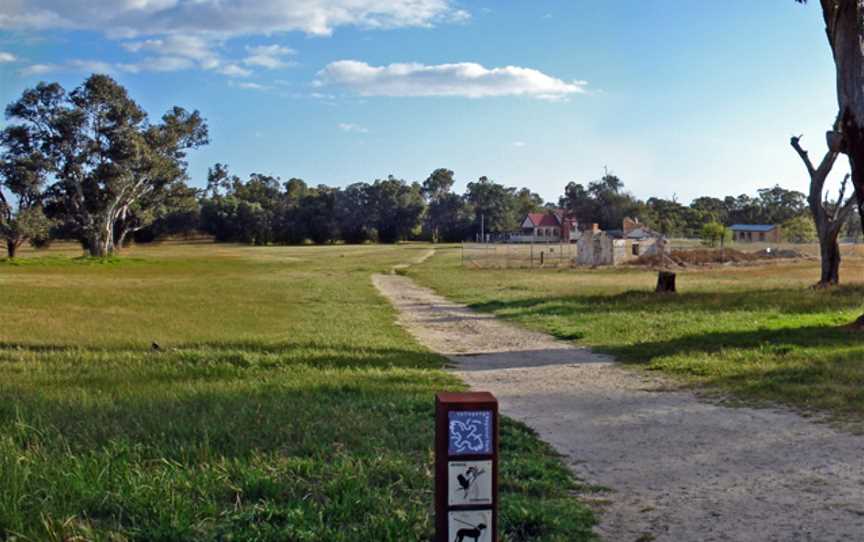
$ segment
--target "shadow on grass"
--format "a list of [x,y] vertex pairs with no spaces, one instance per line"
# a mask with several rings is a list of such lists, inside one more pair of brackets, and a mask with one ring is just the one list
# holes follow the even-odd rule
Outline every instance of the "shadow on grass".
[[682,376],[696,378],[700,384],[733,393],[739,398],[749,402],[785,403],[800,411],[825,413],[835,420],[859,427],[864,409],[864,334],[830,326],[803,326],[805,327],[728,332],[706,332],[664,340],[643,342],[638,344],[600,346],[599,349],[626,363],[651,364],[651,368]]
[[222,364],[238,367],[266,367],[274,368],[303,364],[318,368],[414,368],[421,369],[442,368],[445,363],[444,358],[434,353],[418,350],[318,342],[291,342],[269,343],[253,341],[218,342],[200,342],[173,344],[162,344],[157,351],[149,344],[90,347],[75,345],[10,342],[0,342],[0,363],[43,358],[59,361],[104,361],[118,358],[140,358],[149,360],[155,365],[173,364],[188,365],[215,365]]
[[640,342],[635,344],[599,346],[599,348],[614,355],[622,361],[651,363],[655,358],[672,354],[679,355],[709,355],[724,352],[729,353],[733,351],[758,350],[762,354],[781,357],[806,348],[834,350],[855,347],[864,347],[864,333],[856,333],[840,327],[824,326],[807,326],[803,327],[741,331],[707,332],[677,337],[666,340]]
[[864,306],[864,286],[850,285],[824,290],[814,290],[803,288],[783,288],[756,290],[713,292],[684,292],[673,295],[657,295],[653,291],[633,290],[613,295],[578,295],[559,297],[539,297],[471,304],[471,308],[486,312],[499,312],[506,311],[517,315],[528,314],[540,316],[555,316],[604,314],[627,311],[700,312],[727,312],[771,310],[786,314],[794,314],[833,310],[852,310]]

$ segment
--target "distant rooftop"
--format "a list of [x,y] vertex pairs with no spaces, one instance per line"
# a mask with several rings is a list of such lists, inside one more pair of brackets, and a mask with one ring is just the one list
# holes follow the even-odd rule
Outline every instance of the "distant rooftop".
[[735,224],[730,227],[731,230],[736,231],[768,232],[776,228],[778,225],[752,224]]

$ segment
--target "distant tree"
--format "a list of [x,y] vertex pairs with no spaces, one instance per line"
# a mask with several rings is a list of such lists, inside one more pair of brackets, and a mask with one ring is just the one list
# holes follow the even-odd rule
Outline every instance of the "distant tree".
[[308,189],[300,201],[298,209],[298,221],[303,224],[309,239],[318,244],[331,243],[339,238],[339,223],[336,212],[336,205],[338,189],[331,188],[320,184],[317,188]]
[[128,96],[126,89],[106,75],[92,75],[68,96],[59,84],[40,83],[36,88],[26,90],[20,98],[6,108],[7,120],[20,123],[11,125],[29,130],[33,144],[51,164],[50,169],[56,181],[51,190],[68,231],[74,233],[94,256],[105,256],[117,250],[118,222],[140,225],[154,219],[148,208],[159,201],[159,194],[172,184],[185,179],[185,154],[187,150],[207,143],[207,127],[198,112],[190,113],[179,107],[172,108],[157,125],[149,123],[145,112]]
[[433,201],[442,197],[451,192],[454,182],[454,171],[444,168],[438,168],[432,172],[428,178],[422,184],[422,195],[429,201]]
[[516,192],[515,196],[516,216],[520,219],[530,213],[544,210],[544,202],[542,197],[538,194],[533,192],[527,188],[522,188]]
[[566,210],[568,216],[574,217],[579,221],[583,223],[588,223],[596,221],[597,212],[596,203],[591,197],[587,189],[581,184],[570,182],[565,187],[564,195],[559,198],[559,207]]
[[292,178],[283,184],[283,192],[280,197],[281,201],[274,222],[274,238],[278,243],[298,244],[303,242],[308,236],[308,229],[305,224],[300,209],[301,202],[311,191],[306,182],[298,178]]
[[346,243],[361,243],[374,240],[377,234],[370,216],[370,184],[363,182],[359,182],[349,185],[337,193],[336,206],[336,214],[338,218],[341,237]]
[[818,233],[812,217],[806,214],[802,214],[788,220],[782,224],[782,234],[783,240],[792,243],[811,243],[818,240]]
[[691,203],[689,207],[698,213],[706,220],[722,223],[727,223],[729,211],[723,200],[717,198],[704,196],[694,199]]
[[642,203],[631,194],[624,191],[624,183],[615,175],[608,173],[599,180],[589,183],[588,192],[594,201],[595,214],[593,222],[597,222],[605,230],[613,230],[622,228],[623,219],[628,216],[637,218],[642,212]]
[[208,170],[207,185],[206,192],[209,197],[214,198],[221,194],[229,192],[240,180],[236,175],[231,175],[227,164],[217,163]]
[[862,231],[860,215],[857,213],[852,213],[843,227],[843,234],[845,238],[851,240],[857,244],[860,240],[862,235]]
[[176,183],[167,189],[161,203],[154,213],[157,218],[148,226],[134,233],[135,242],[149,242],[161,237],[177,235],[188,236],[199,230],[201,220],[200,191],[183,183]]
[[240,241],[244,236],[239,227],[238,216],[238,209],[239,201],[231,196],[219,196],[221,197],[203,199],[201,203],[201,229],[213,236],[215,240],[219,242]]
[[474,220],[473,229],[475,233],[481,233],[481,227],[487,233],[502,233],[517,230],[519,219],[515,203],[515,188],[503,186],[483,176],[476,181],[468,183],[465,199],[474,209]]
[[693,237],[698,236],[704,221],[702,215],[696,211],[683,205],[676,201],[652,197],[646,201],[646,211],[642,213],[642,220],[655,230],[669,237]]
[[806,196],[802,193],[797,191],[785,189],[776,184],[774,187],[761,189],[758,190],[758,197],[757,204],[761,209],[761,221],[768,224],[780,224],[799,215],[807,209],[807,201]]
[[10,259],[15,257],[17,249],[25,242],[40,243],[47,239],[52,224],[43,211],[43,200],[47,177],[51,168],[50,160],[35,146],[33,135],[29,126],[9,126],[0,133],[0,145],[4,149],[0,161],[0,237],[5,241],[7,254]]
[[427,211],[428,220],[432,223],[440,225],[437,231],[437,241],[454,242],[463,241],[471,237],[471,232],[474,220],[474,209],[463,197],[457,194],[450,193],[429,204]]
[[422,193],[428,205],[428,211],[425,218],[425,223],[433,242],[438,242],[441,235],[441,229],[447,227],[447,220],[453,219],[445,212],[441,212],[447,207],[441,203],[447,199],[451,192],[452,187],[454,183],[454,174],[452,170],[442,168],[438,168],[432,172],[428,178],[422,183]]
[[708,222],[702,226],[701,233],[701,238],[704,244],[711,247],[715,247],[719,244],[724,244],[731,240],[731,230],[721,223],[717,222]]
[[369,186],[368,193],[369,211],[372,217],[372,222],[380,242],[391,243],[407,239],[412,236],[420,224],[420,219],[425,207],[421,185],[417,183],[408,183],[401,179],[397,179],[391,175],[385,180],[377,180]]

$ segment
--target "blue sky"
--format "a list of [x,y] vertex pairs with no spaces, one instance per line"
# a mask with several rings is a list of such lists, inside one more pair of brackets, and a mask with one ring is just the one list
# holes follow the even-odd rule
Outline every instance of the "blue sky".
[[[606,165],[639,197],[675,197],[686,203],[696,196],[750,193],[776,183],[804,191],[809,180],[787,141],[797,133],[815,158],[825,151],[824,136],[836,113],[833,66],[817,1],[804,7],[789,0],[682,1],[678,0],[555,1],[347,0],[12,0],[0,6],[0,101],[9,103],[40,80],[58,81],[71,90],[93,70],[111,72],[155,118],[173,104],[201,111],[210,124],[211,144],[190,156],[192,184],[203,185],[208,166],[222,161],[241,177],[256,172],[338,186],[392,175],[420,181],[438,166],[455,170],[458,190],[483,174],[507,185],[527,187],[554,201],[569,180],[586,183],[601,176]],[[847,167],[843,158],[838,162],[835,184]]]

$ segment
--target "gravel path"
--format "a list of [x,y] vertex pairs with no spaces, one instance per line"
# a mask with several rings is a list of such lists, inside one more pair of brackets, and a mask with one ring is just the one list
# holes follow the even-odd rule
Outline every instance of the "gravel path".
[[730,408],[701,401],[690,392],[675,390],[660,378],[625,369],[606,356],[560,342],[547,335],[519,328],[449,301],[403,276],[375,275],[373,282],[400,312],[399,322],[423,344],[456,362],[458,373],[472,388],[491,391],[498,396],[502,413],[528,424],[565,456],[571,468],[583,481],[611,488],[597,531],[605,540],[616,542],[642,540],[675,541],[864,541],[864,437],[849,435],[783,410]]

